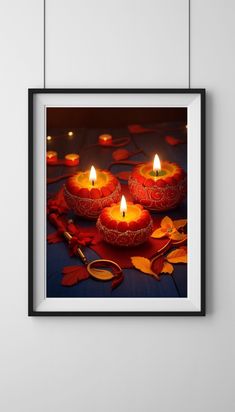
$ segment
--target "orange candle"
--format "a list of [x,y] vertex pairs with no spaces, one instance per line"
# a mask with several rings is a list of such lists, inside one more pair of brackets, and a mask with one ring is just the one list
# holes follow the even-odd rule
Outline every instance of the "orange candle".
[[125,197],[123,195],[120,203],[114,204],[103,209],[97,221],[97,227],[104,240],[108,243],[119,246],[135,246],[143,243],[149,239],[153,229],[153,225],[151,217],[148,211],[143,209],[143,206],[129,202],[127,204]]
[[153,162],[145,163],[136,166],[132,171],[128,181],[129,189],[135,202],[139,203],[148,209],[158,211],[160,212],[170,210],[175,208],[186,198],[187,184],[187,179],[186,174],[182,168],[178,164],[167,161],[161,162],[158,155],[156,154]]
[[79,164],[79,160],[80,158],[78,154],[72,153],[71,154],[67,154],[65,157],[65,165],[68,166],[77,166]]
[[104,208],[120,200],[121,188],[119,181],[107,170],[96,170],[93,165],[90,170],[84,171],[79,171],[69,178],[66,182],[64,190],[65,199],[70,209],[72,209],[75,213],[88,219],[96,219]]
[[55,151],[47,151],[46,157],[47,163],[48,165],[52,165],[57,163],[58,159],[58,153]]
[[112,143],[112,135],[108,134],[103,134],[99,136],[99,144],[103,146],[110,146]]

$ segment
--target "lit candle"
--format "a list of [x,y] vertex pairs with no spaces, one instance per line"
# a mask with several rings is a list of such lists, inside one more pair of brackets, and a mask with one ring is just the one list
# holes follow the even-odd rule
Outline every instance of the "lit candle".
[[47,163],[48,165],[52,165],[57,163],[58,159],[58,153],[55,151],[47,151],[46,157]]
[[90,171],[89,178],[90,183],[91,181],[91,183],[93,187],[97,179],[97,176],[96,171],[94,166],[92,164]]
[[52,136],[48,135],[47,137],[47,141],[51,141],[52,140]]
[[108,134],[103,134],[99,136],[99,144],[103,146],[110,146],[112,143],[112,135]]
[[155,154],[153,165],[153,171],[154,171],[156,176],[158,176],[159,172],[160,170],[161,172],[161,165],[160,160],[158,154]]
[[72,154],[67,154],[65,157],[65,165],[68,166],[77,166],[79,163],[79,155],[74,153],[70,153]]
[[161,163],[157,153],[154,158],[154,162],[144,163],[137,165],[132,171],[128,181],[129,189],[135,202],[139,203],[148,209],[158,211],[160,212],[170,210],[175,208],[185,199],[187,190],[187,177],[185,172],[178,164],[168,161],[162,161]]
[[122,215],[123,218],[125,218],[126,213],[127,209],[127,205],[126,200],[124,195],[123,194],[121,199],[120,206],[120,211]]
[[69,131],[68,134],[69,137],[72,137],[74,135],[73,131]]
[[97,221],[97,227],[104,240],[108,243],[119,246],[135,246],[143,243],[150,238],[153,228],[153,223],[149,212],[146,210],[139,204],[128,203],[128,214],[127,211],[127,204],[124,196],[123,195],[120,204],[113,204],[109,207],[103,209]]
[[[108,170],[96,170],[93,165],[90,170],[84,171],[79,171],[67,179],[64,190],[65,199],[70,209],[80,216],[90,219],[96,219],[104,208],[121,201],[121,186],[118,180]],[[120,203],[118,213],[120,214]],[[128,215],[129,217],[129,210]]]

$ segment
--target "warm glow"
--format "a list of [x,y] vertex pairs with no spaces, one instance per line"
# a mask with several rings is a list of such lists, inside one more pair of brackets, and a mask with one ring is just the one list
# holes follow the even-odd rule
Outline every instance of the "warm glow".
[[123,217],[125,217],[125,216],[127,209],[127,205],[126,200],[124,195],[123,194],[121,199],[120,206],[120,211]]
[[52,136],[48,135],[47,137],[47,141],[51,141],[52,140]]
[[74,133],[71,131],[69,131],[68,134],[69,137],[72,137]]
[[93,165],[92,164],[90,171],[89,180],[92,184],[93,186],[96,181],[97,179],[96,171]]
[[153,165],[153,171],[156,172],[160,171],[161,169],[161,165],[160,160],[158,154],[155,154]]

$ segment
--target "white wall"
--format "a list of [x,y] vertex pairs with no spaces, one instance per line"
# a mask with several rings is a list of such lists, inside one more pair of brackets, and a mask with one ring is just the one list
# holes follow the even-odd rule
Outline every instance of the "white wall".
[[[1,234],[0,238],[1,262],[0,311],[1,320],[0,355],[0,411],[5,412],[74,412],[158,411],[195,412],[231,412],[235,409],[233,374],[234,352],[234,292],[235,288],[234,217],[234,114],[235,71],[234,48],[235,29],[234,22],[235,4],[233,0],[192,0],[192,87],[206,87],[208,91],[207,114],[207,317],[200,318],[27,318],[27,88],[43,86],[42,67],[43,44],[42,30],[43,0],[2,0],[0,5],[1,77]],[[47,86],[114,86],[187,87],[187,0],[147,0],[143,1],[121,0],[47,0]]]

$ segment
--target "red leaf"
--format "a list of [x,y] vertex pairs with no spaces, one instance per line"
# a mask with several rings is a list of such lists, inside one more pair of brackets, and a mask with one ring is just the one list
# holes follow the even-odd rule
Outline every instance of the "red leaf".
[[116,161],[128,159],[129,156],[130,158],[131,152],[128,151],[130,150],[125,149],[118,149],[116,150],[112,153],[113,160],[114,159]]
[[184,143],[185,142],[181,140],[169,135],[170,136],[166,136],[165,139],[165,140],[169,145],[174,146]]
[[63,268],[63,275],[64,275],[61,282],[61,285],[66,286],[72,286],[78,283],[83,280],[85,280],[89,278],[89,274],[85,266],[68,266]]
[[124,279],[124,276],[122,272],[119,276],[115,276],[112,281],[112,289],[114,289],[120,285]]
[[133,134],[137,134],[153,132],[156,130],[152,128],[146,128],[138,124],[132,124],[128,126],[128,128],[129,132]]
[[165,257],[161,256],[158,258],[153,260],[151,266],[151,270],[157,275],[161,273],[164,263],[164,258]]

